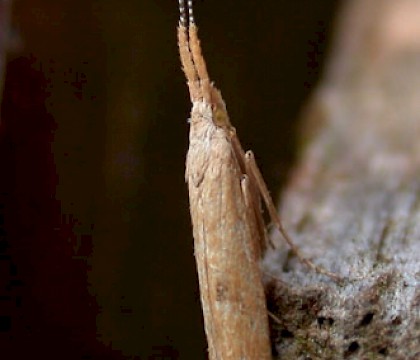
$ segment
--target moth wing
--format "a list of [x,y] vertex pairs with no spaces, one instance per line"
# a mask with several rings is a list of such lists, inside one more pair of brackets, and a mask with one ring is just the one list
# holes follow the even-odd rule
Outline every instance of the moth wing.
[[[209,341],[210,359],[221,359],[219,354],[231,354],[230,359],[244,359],[247,355],[251,359],[271,359],[264,292],[261,282],[261,273],[259,268],[258,239],[258,228],[255,217],[246,199],[249,194],[249,188],[244,193],[243,173],[228,137],[221,128],[211,142],[209,150],[210,160],[204,173],[194,168],[198,163],[191,157],[188,170],[191,210],[195,243],[195,252],[200,283],[206,330]],[[193,176],[201,173],[202,181],[195,187]],[[236,340],[232,342],[233,333]]]

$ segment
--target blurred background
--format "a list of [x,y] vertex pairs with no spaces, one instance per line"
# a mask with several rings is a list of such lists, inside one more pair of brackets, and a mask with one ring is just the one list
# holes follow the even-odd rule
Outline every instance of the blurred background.
[[[176,0],[0,0],[0,56],[5,62],[0,131],[0,346],[3,359],[24,359],[33,354],[43,359],[206,359],[206,349],[193,252],[186,186],[184,182],[184,165],[188,136],[189,97],[177,55],[176,32],[178,5]],[[211,76],[223,93],[231,118],[246,149],[253,149],[274,197],[278,197],[295,158],[299,112],[320,77],[331,38],[333,20],[340,1],[282,0],[252,1],[195,0],[195,11],[205,56]],[[8,25],[8,5],[12,6]]]

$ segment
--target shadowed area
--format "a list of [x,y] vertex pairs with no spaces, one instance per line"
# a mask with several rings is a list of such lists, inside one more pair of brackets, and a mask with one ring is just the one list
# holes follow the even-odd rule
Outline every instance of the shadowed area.
[[[196,274],[184,172],[190,102],[180,65],[176,43],[177,5],[175,1],[23,0],[13,3],[12,32],[19,32],[19,47],[7,53],[7,68],[1,112],[0,137],[0,227],[0,273],[3,283],[0,292],[0,346],[6,359],[20,359],[34,354],[46,359],[199,359],[205,357],[206,349]],[[295,154],[296,119],[302,105],[319,77],[336,1],[268,1],[257,7],[255,1],[212,1],[195,1],[195,15],[210,75],[223,93],[231,119],[245,148],[252,148],[274,194],[285,180]]]

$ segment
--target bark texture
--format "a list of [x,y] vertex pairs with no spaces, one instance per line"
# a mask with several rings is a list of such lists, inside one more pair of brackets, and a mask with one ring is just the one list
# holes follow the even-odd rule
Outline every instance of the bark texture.
[[283,196],[281,212],[286,226],[307,255],[320,265],[348,278],[343,284],[336,284],[326,277],[308,271],[289,254],[286,247],[268,254],[264,261],[269,309],[277,318],[271,322],[271,336],[279,359],[413,359],[420,358],[420,113],[420,26],[417,20],[420,6],[417,0],[390,1],[375,0],[369,1],[346,1],[341,15],[333,57],[324,81],[307,110],[305,120],[305,137],[300,161]]

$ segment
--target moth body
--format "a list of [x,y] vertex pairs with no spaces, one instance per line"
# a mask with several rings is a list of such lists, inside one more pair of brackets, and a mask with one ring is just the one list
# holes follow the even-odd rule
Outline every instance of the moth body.
[[243,187],[244,175],[231,141],[231,128],[218,126],[214,124],[212,106],[204,102],[195,102],[191,113],[190,144],[187,156],[186,177],[188,183],[195,252],[206,331],[209,344],[210,360],[259,359],[263,360],[272,358],[269,341],[267,313],[256,244],[258,235],[252,230],[258,226],[250,213]]

